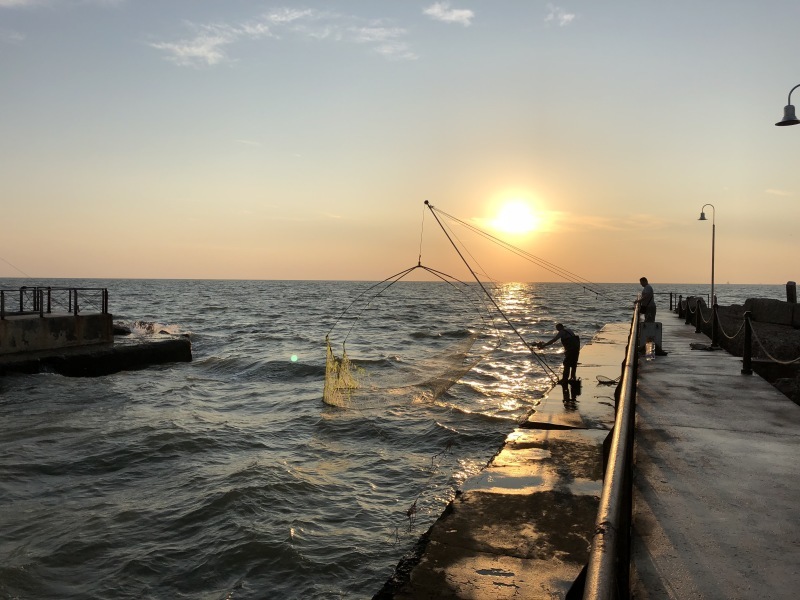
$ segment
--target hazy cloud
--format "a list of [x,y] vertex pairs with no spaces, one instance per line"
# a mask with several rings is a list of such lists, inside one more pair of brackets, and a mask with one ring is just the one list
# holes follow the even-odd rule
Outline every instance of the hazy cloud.
[[403,28],[386,26],[382,21],[368,21],[357,17],[307,9],[284,8],[264,14],[259,17],[240,24],[215,23],[211,24],[187,24],[194,34],[178,41],[150,43],[150,46],[164,52],[169,60],[181,66],[213,66],[229,60],[229,51],[236,43],[267,38],[278,40],[291,36],[323,41],[362,44],[370,47],[377,53],[389,58],[407,60],[417,58],[404,40],[407,33]]
[[560,230],[582,231],[591,230],[618,231],[654,231],[663,229],[669,226],[670,222],[652,215],[636,214],[620,218],[595,215],[583,215],[551,212],[553,222],[558,222]]
[[767,189],[766,188],[765,193],[772,195],[774,195],[784,197],[792,196],[794,195],[790,192],[784,190],[774,189]]
[[0,0],[0,8],[27,7],[42,4],[41,0]]
[[25,35],[17,31],[0,29],[0,43],[13,44],[17,44],[22,43],[26,39]]
[[437,2],[432,5],[424,9],[422,13],[436,20],[447,23],[457,23],[466,27],[471,25],[471,22],[474,17],[474,11],[466,9],[450,9],[450,2]]
[[0,8],[34,7],[39,6],[47,6],[51,7],[56,6],[76,5],[85,4],[108,5],[119,5],[127,0],[0,0]]
[[547,6],[548,13],[545,19],[545,22],[554,22],[562,27],[570,24],[577,16],[573,13],[569,13],[557,6],[549,3]]

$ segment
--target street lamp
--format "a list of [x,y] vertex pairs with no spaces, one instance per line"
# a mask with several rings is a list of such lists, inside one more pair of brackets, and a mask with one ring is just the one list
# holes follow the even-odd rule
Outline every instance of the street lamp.
[[[712,208],[712,240],[711,263],[711,294],[710,301],[712,312],[716,303],[715,297],[714,284],[715,245],[715,207],[711,204],[705,204],[701,209],[699,220],[703,221],[707,220],[704,209],[709,206]],[[712,317],[712,341],[713,339],[713,328],[714,326]]]
[[790,90],[787,104],[784,108],[784,115],[783,119],[775,124],[777,126],[782,126],[795,125],[800,123],[800,119],[797,118],[795,112],[795,107],[791,103],[791,98],[792,92],[800,86],[800,83]]

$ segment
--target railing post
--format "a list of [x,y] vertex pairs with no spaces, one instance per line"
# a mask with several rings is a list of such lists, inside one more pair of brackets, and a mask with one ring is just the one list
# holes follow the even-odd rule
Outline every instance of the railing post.
[[669,309],[671,313],[673,310],[673,292],[670,292],[670,302]]
[[38,310],[40,318],[44,318],[44,290],[38,287],[35,294],[37,297]]
[[689,298],[688,296],[686,302],[686,307],[685,324],[691,324],[691,310]]
[[20,313],[24,312],[24,286],[20,288],[20,290],[19,309]]
[[678,298],[678,314],[679,318],[680,318],[684,317],[684,313],[685,309],[683,305],[682,293]]
[[752,335],[751,312],[747,310],[744,314],[745,324],[745,329],[743,351],[743,364],[741,372],[744,375],[752,375]]
[[49,314],[52,312],[51,307],[51,287],[47,287],[47,313]]
[[74,297],[73,312],[74,316],[77,316],[79,312],[78,301],[78,292],[77,288],[75,289],[74,290]]
[[695,306],[695,333],[702,333],[701,324],[701,319],[702,315],[701,311],[701,307],[698,300]]
[[107,288],[103,288],[102,295],[103,300],[102,301],[102,310],[103,314],[107,314],[108,312],[108,292]]
[[5,319],[5,293],[2,291],[0,291],[0,320]]
[[711,334],[711,338],[712,342],[711,345],[714,349],[719,347],[719,335],[718,312],[718,305],[716,301],[712,307]]

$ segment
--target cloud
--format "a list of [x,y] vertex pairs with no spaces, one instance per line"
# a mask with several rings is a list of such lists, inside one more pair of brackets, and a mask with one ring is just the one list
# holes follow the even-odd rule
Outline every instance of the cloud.
[[17,44],[21,43],[27,39],[25,35],[19,32],[11,30],[0,29],[0,43],[13,44]]
[[0,0],[0,8],[28,7],[37,5],[42,4],[41,0]]
[[458,23],[466,27],[470,26],[471,22],[475,15],[472,10],[464,9],[450,9],[450,2],[437,2],[423,10],[423,14],[428,16],[435,20],[447,23]]
[[412,60],[418,58],[409,48],[404,39],[407,33],[403,28],[387,26],[379,20],[368,21],[357,17],[309,9],[282,8],[262,15],[249,21],[238,24],[215,23],[209,24],[187,24],[194,34],[178,41],[150,43],[151,47],[163,51],[167,59],[180,66],[192,66],[196,67],[213,66],[230,60],[229,53],[232,47],[238,43],[267,38],[278,40],[288,37],[311,39],[319,41],[351,43],[369,46],[374,52],[388,58],[404,60]]
[[547,4],[548,15],[545,18],[545,22],[555,22],[562,27],[569,25],[577,16],[573,13],[568,13],[563,9],[552,4]]
[[121,4],[127,0],[0,0],[0,9],[5,8],[24,8],[40,6],[72,5],[83,4],[87,4],[108,5],[113,6]]
[[766,189],[765,192],[767,194],[779,196],[784,197],[792,196],[795,195],[790,192],[782,190],[776,189]]
[[636,214],[620,218],[595,215],[587,215],[573,214],[554,211],[548,215],[549,220],[556,225],[559,231],[587,231],[596,230],[613,232],[630,231],[655,231],[664,229],[670,226],[670,221],[652,215],[642,214]]

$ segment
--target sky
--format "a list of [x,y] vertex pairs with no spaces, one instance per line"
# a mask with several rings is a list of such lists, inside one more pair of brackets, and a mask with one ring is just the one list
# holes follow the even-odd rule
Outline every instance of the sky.
[[[799,279],[800,127],[776,127],[791,88],[800,83],[800,3],[795,0],[616,1],[460,0],[332,0],[297,3],[241,0],[0,0],[0,232],[0,277],[379,280],[418,263],[462,277],[464,266],[423,202],[592,282],[705,282],[710,280],[713,242],[716,283],[781,283]],[[559,281],[558,277],[461,228],[452,231],[489,277],[502,281]]]

